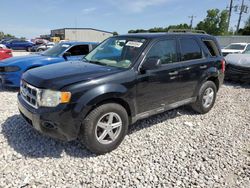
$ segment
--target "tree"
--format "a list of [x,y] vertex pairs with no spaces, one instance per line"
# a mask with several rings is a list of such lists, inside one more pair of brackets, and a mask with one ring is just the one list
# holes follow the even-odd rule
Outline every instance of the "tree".
[[1,41],[4,37],[4,33],[0,31],[0,39]]
[[250,16],[249,16],[245,23],[245,28],[248,27],[250,27]]
[[228,22],[227,24],[228,16],[228,12],[225,10],[221,11],[221,13],[219,9],[211,9],[207,11],[207,15],[205,19],[197,24],[197,25],[196,29],[205,31],[209,34],[214,35],[226,35],[227,33],[227,28]]
[[243,29],[239,29],[238,34],[243,35],[250,35],[250,16],[249,16],[245,23],[245,25]]
[[169,29],[190,29],[190,26],[188,24],[184,23],[184,24],[175,25],[171,25],[165,28],[161,27],[157,27],[151,28],[147,30],[141,29],[133,30],[129,30],[128,33],[149,33],[147,32],[151,33],[164,32],[168,32]]
[[113,34],[115,36],[119,35],[118,32],[114,31]]

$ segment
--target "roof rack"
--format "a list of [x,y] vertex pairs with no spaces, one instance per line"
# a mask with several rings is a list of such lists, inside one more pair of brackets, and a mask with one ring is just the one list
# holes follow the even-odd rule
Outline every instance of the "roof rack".
[[172,32],[177,33],[194,33],[207,34],[205,31],[201,30],[186,29],[170,29],[169,28],[168,33],[174,33]]

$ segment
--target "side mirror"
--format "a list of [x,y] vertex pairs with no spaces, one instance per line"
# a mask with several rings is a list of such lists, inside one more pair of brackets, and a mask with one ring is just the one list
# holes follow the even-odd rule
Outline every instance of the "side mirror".
[[67,57],[71,56],[71,53],[70,52],[66,52],[63,54],[63,58],[66,60],[68,60]]
[[145,72],[145,71],[149,70],[153,70],[158,68],[158,66],[159,68],[161,64],[161,60],[157,58],[148,58],[143,64],[141,67],[141,71]]

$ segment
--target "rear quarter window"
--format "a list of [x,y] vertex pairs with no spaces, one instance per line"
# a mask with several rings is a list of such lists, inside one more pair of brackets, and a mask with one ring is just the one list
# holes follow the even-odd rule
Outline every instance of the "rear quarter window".
[[202,39],[204,40],[202,40],[211,56],[214,57],[220,56],[220,52],[215,42],[212,40]]

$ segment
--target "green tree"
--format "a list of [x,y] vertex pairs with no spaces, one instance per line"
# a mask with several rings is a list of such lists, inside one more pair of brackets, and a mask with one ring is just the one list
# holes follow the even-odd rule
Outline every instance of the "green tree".
[[115,36],[119,35],[118,32],[114,31],[113,34]]
[[250,16],[249,16],[245,23],[245,28],[248,27],[250,27]]
[[196,29],[200,30],[204,30],[205,31],[209,34],[214,35],[226,35],[227,33],[227,26],[228,14],[226,10],[221,11],[218,9],[211,9],[207,11],[207,15],[205,19],[197,24],[197,25]]
[[4,33],[0,31],[0,39],[1,41],[4,37]]

